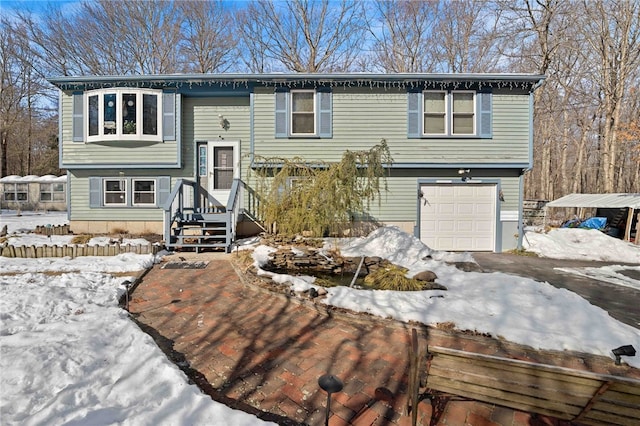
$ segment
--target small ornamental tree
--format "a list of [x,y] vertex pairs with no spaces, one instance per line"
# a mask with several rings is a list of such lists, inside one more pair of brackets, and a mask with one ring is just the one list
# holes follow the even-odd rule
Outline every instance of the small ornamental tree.
[[254,172],[258,180],[257,191],[260,202],[260,216],[269,232],[290,236],[307,233],[317,236],[322,236],[336,233],[352,227],[354,218],[363,213],[387,186],[385,175],[385,165],[391,165],[392,159],[386,142],[383,138],[380,143],[365,151],[345,151],[339,163],[316,162],[310,163],[299,156],[291,159],[275,158],[256,158],[261,164]]

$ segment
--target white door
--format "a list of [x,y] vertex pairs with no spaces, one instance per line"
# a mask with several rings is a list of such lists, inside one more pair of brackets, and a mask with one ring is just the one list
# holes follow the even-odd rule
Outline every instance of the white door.
[[454,251],[495,251],[496,222],[497,184],[422,184],[421,188],[420,211],[420,240],[432,249]]
[[239,141],[209,141],[207,144],[207,151],[208,157],[207,166],[208,172],[207,181],[209,206],[226,206],[234,178],[240,178],[240,164]]

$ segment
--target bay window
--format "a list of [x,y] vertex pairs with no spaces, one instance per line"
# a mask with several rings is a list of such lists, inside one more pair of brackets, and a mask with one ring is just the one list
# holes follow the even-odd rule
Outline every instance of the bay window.
[[158,141],[162,140],[161,127],[162,114],[159,99],[162,94],[160,90],[134,89],[120,88],[116,89],[105,89],[86,92],[86,107],[85,114],[87,122],[87,142],[110,140],[133,140]]

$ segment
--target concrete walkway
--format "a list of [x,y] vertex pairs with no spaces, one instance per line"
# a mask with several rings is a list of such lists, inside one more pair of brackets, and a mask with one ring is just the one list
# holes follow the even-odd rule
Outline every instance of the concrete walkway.
[[[318,386],[318,378],[328,372],[344,381],[344,389],[332,396],[330,425],[411,425],[411,416],[405,415],[408,363],[408,344],[412,325],[328,309],[322,304],[271,291],[241,278],[227,256],[213,256],[204,269],[167,269],[158,264],[144,276],[132,294],[129,310],[142,328],[153,336],[163,350],[213,399],[283,425],[323,425],[325,420],[326,394]],[[419,405],[418,424],[458,426],[505,425],[568,425],[572,423],[472,401],[438,398],[432,401],[425,397]],[[421,336],[421,344],[436,345],[520,359],[541,361],[574,368],[594,364],[567,354],[542,353],[523,347],[476,335],[460,334],[416,326]],[[174,254],[168,260],[180,262]]]

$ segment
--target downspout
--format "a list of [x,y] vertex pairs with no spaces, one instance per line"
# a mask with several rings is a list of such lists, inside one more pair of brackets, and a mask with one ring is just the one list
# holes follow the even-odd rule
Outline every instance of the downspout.
[[250,118],[249,116],[250,121],[249,126],[250,137],[249,141],[250,145],[249,154],[249,170],[254,166],[255,149],[254,140],[255,142],[254,127],[254,88],[250,93]]
[[527,168],[523,169],[520,175],[519,189],[518,212],[519,221],[518,226],[518,231],[517,250],[520,251],[523,249],[524,226],[523,204],[524,192],[524,174],[533,169],[533,141],[534,119],[534,97],[533,95],[536,89],[540,87],[544,82],[544,78],[543,78],[533,85],[529,93],[529,112],[530,110],[529,119],[529,163]]

